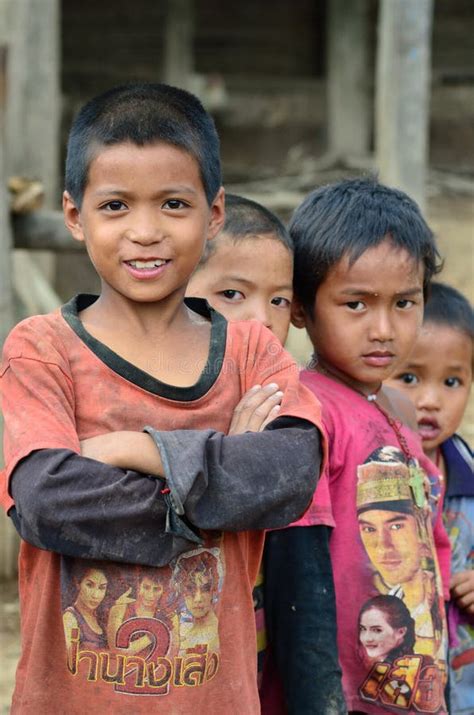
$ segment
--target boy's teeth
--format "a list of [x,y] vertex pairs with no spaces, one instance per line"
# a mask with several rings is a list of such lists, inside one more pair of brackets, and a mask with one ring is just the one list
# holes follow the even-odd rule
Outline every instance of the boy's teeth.
[[143,261],[137,260],[129,261],[130,265],[138,269],[148,269],[161,266],[166,262],[165,260],[158,259],[150,261]]

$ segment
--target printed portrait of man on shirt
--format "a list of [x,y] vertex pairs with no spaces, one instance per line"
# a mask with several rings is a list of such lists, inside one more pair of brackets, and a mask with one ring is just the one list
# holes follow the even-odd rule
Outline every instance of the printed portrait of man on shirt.
[[439,576],[434,566],[434,546],[427,527],[430,512],[414,493],[413,479],[401,451],[393,447],[376,450],[358,469],[357,510],[360,536],[373,570],[374,585],[379,593],[400,597],[407,607],[415,623],[415,653],[443,658],[444,648],[442,641],[442,618],[440,607],[442,592]]

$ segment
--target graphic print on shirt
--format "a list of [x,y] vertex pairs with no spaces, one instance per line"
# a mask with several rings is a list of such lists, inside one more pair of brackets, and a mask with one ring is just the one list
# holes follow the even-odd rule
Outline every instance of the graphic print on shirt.
[[408,465],[402,452],[394,447],[383,447],[374,451],[357,470],[357,515],[360,535],[372,574],[375,596],[363,602],[359,608],[357,653],[368,674],[359,689],[360,698],[388,709],[431,713],[444,712],[445,659],[446,645],[443,634],[444,606],[440,575],[436,565],[434,541],[431,527],[430,482],[415,460]]
[[[450,602],[448,610],[449,633],[450,645],[449,657],[451,690],[450,691],[450,705],[452,713],[471,712],[474,706],[474,616],[458,608],[454,602]],[[460,496],[447,499],[447,506],[444,513],[445,525],[450,538],[452,549],[452,569],[453,573],[474,569],[474,498]]]
[[174,688],[184,686],[197,687],[212,679],[219,669],[219,603],[225,573],[222,550],[217,547],[199,548],[179,556],[169,566],[158,569],[140,566],[123,566],[116,564],[65,559],[62,577],[63,622],[67,648],[68,668],[71,674],[87,683],[101,681],[109,684],[115,692],[139,695],[166,695]]

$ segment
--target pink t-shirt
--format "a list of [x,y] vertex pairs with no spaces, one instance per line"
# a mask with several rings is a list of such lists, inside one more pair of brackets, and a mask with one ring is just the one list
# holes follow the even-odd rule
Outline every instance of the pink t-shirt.
[[[376,406],[351,389],[315,372],[303,371],[301,381],[319,397],[323,407],[323,422],[329,443],[329,460],[326,470],[335,525],[330,544],[336,591],[339,655],[343,673],[343,686],[348,709],[361,711],[375,715],[386,712],[415,713],[445,713],[444,688],[446,677],[446,627],[444,613],[443,582],[449,584],[449,541],[441,521],[443,486],[442,477],[423,453],[419,437],[405,427],[401,427],[413,458],[410,470],[393,428]],[[310,511],[297,524],[302,526],[312,524]]]

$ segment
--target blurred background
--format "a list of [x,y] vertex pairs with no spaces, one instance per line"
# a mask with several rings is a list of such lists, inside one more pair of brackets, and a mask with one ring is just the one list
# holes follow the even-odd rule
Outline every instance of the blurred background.
[[[420,203],[437,235],[445,265],[442,277],[473,300],[474,138],[474,3],[470,0],[243,0],[224,3],[211,0],[0,0],[0,345],[15,322],[29,314],[49,312],[77,292],[97,292],[98,282],[82,248],[68,237],[59,212],[67,131],[74,113],[85,100],[110,86],[135,81],[166,81],[196,93],[214,117],[221,136],[225,188],[262,202],[286,220],[309,189],[339,178],[376,170],[384,183],[404,189]],[[7,713],[18,653],[18,610],[15,579],[17,541],[6,517],[0,514],[0,713]],[[291,332],[288,347],[302,364],[309,358],[308,344],[300,331]],[[473,444],[474,410],[472,401],[461,432]]]

